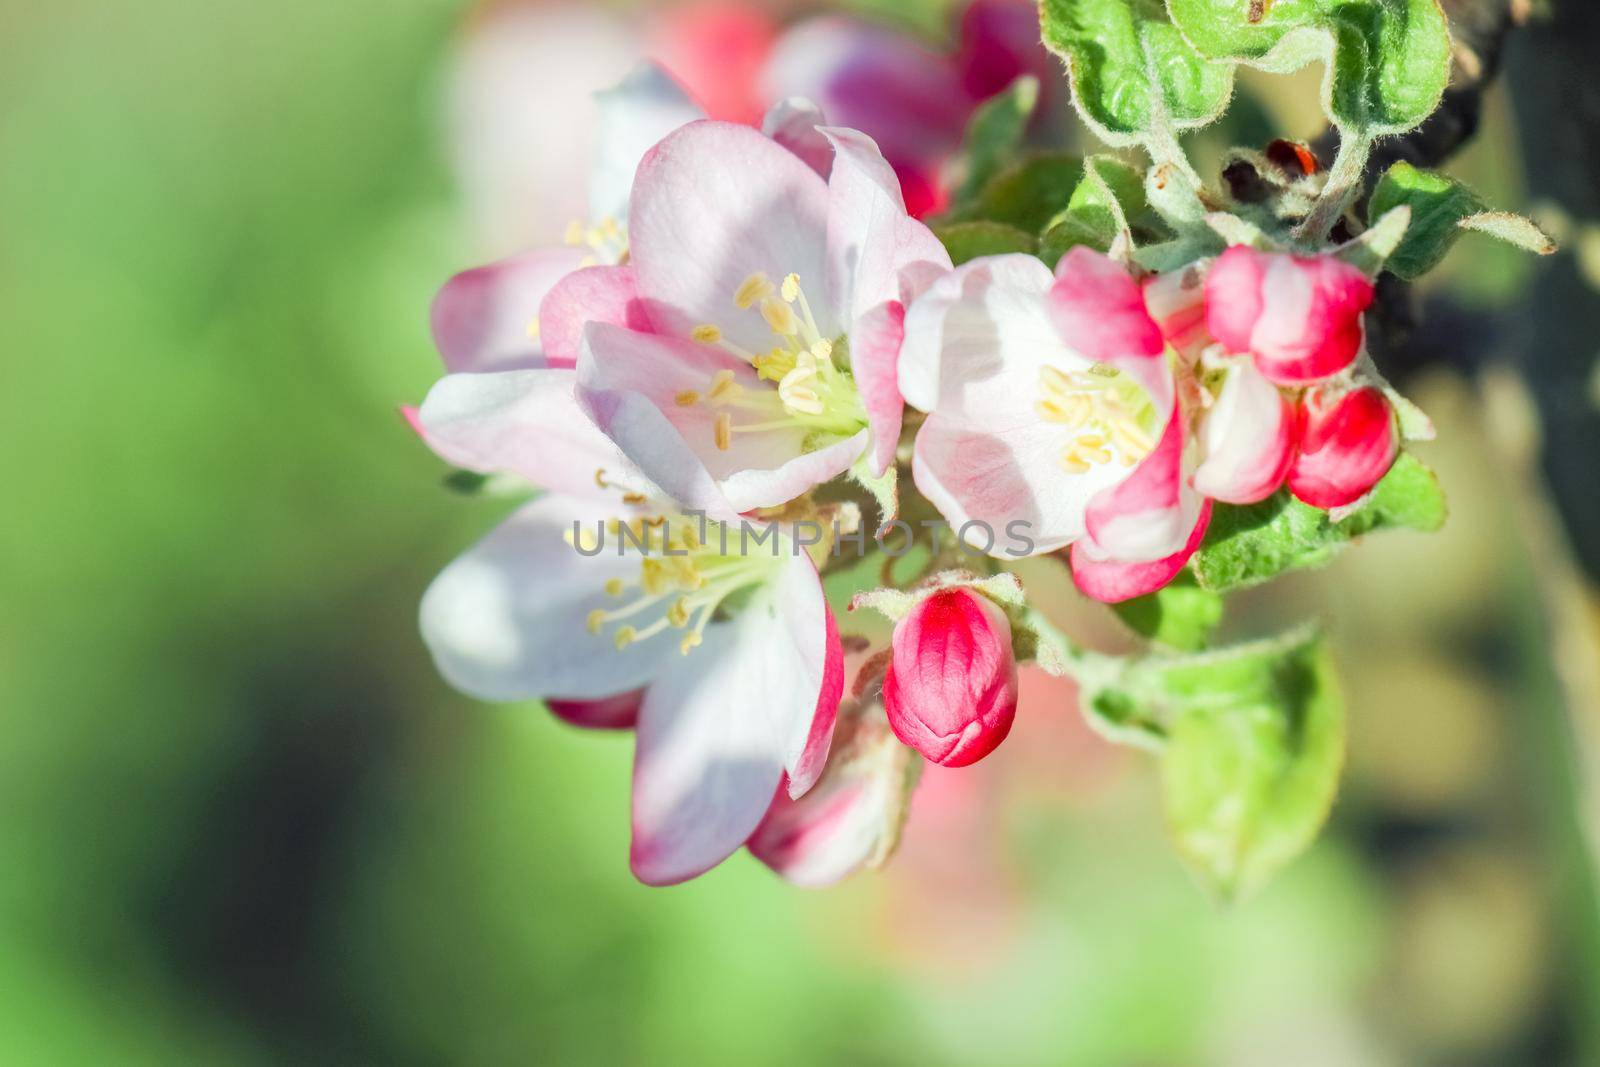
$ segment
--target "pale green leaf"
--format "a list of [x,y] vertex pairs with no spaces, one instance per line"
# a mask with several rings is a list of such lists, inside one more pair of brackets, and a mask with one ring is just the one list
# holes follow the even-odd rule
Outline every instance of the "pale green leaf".
[[1218,592],[1253,586],[1289,571],[1325,565],[1355,537],[1381,529],[1400,528],[1428,532],[1441,528],[1447,516],[1447,505],[1435,474],[1412,455],[1403,452],[1387,475],[1352,513],[1335,522],[1329,513],[1294,500],[1285,490],[1258,504],[1243,506],[1216,505],[1205,542],[1190,563],[1202,587]]
[[1043,43],[1066,61],[1075,103],[1087,123],[1108,143],[1124,145],[1144,142],[1150,134],[1206,125],[1222,114],[1233,89],[1230,65],[1206,61],[1187,43],[1170,22],[1159,0],[1040,0]]
[[1156,644],[1180,651],[1197,651],[1205,648],[1223,616],[1224,604],[1219,594],[1200,587],[1190,572],[1186,571],[1154,593],[1113,605],[1113,612],[1134,632]]
[[1006,166],[1016,158],[1038,100],[1039,82],[1031,76],[1023,76],[979,107],[968,124],[964,144],[964,177],[955,196],[955,203],[959,206],[975,200],[987,184]]
[[1064,209],[1051,220],[1040,242],[1040,257],[1052,267],[1069,248],[1083,245],[1105,253],[1121,238],[1130,248],[1133,242],[1132,221],[1144,212],[1146,205],[1141,171],[1112,156],[1093,156],[1084,161],[1082,177]]
[[936,225],[933,231],[950,253],[953,263],[958,266],[980,256],[1022,252],[1031,254],[1036,251],[1037,242],[1032,234],[1007,224],[987,221],[971,221]]
[[1345,129],[1372,135],[1402,132],[1420,124],[1438,105],[1450,74],[1451,48],[1447,19],[1438,0],[1167,0],[1171,18],[1198,52],[1209,59],[1238,61],[1282,73],[1321,59],[1327,65],[1322,104],[1330,120]]
[[1538,255],[1551,255],[1558,249],[1555,241],[1546,234],[1532,221],[1522,216],[1506,212],[1483,212],[1463,218],[1459,224],[1462,229],[1486,235]]
[[1317,635],[1290,642],[1269,642],[1181,662],[1160,672],[1160,690],[1173,707],[1161,763],[1167,827],[1181,855],[1212,890],[1230,901],[1250,894],[1315,840],[1331,809],[1345,755],[1345,715],[1330,656]]

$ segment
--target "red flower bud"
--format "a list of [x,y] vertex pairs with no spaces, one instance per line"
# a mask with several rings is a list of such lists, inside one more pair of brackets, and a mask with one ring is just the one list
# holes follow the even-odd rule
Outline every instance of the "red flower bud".
[[1287,481],[1292,493],[1305,503],[1324,509],[1346,506],[1362,498],[1389,470],[1397,456],[1399,444],[1394,415],[1385,397],[1376,388],[1362,387],[1335,399],[1326,399],[1320,390],[1311,390],[1304,399],[1304,424],[1299,449],[1288,472]]
[[942,590],[923,600],[895,626],[892,642],[892,655],[884,685],[884,699],[889,721],[897,737],[933,763],[955,768],[976,762],[1000,744],[1012,726],[1017,702],[1018,680],[1009,622],[1003,611],[985,597],[964,587]]

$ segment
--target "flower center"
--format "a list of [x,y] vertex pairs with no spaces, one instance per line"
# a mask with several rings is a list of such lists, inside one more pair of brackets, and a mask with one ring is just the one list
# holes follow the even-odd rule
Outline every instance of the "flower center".
[[759,354],[730,341],[716,324],[696,326],[691,335],[695,341],[722,348],[754,367],[761,382],[774,384],[775,388],[745,389],[728,369],[716,372],[703,391],[688,390],[678,394],[675,401],[684,408],[704,403],[719,409],[713,428],[715,444],[722,451],[730,448],[734,434],[797,427],[808,434],[808,448],[829,440],[852,436],[867,425],[866,414],[851,372],[839,363],[847,354],[844,338],[833,340],[823,337],[797,274],[789,274],[779,287],[761,271],[747,278],[732,295],[735,309],[759,314],[775,340],[772,348]]
[[1067,372],[1048,365],[1041,367],[1035,411],[1046,422],[1066,427],[1072,433],[1060,456],[1062,466],[1071,474],[1085,474],[1094,466],[1114,462],[1126,467],[1134,466],[1154,449],[1155,410],[1145,390],[1131,377],[1106,364],[1096,364],[1088,370]]
[[629,249],[628,237],[624,226],[616,217],[606,216],[591,226],[586,226],[579,220],[575,219],[568,224],[564,240],[568,246],[576,248],[588,247],[591,254],[581,261],[581,267],[624,264],[628,259]]
[[632,583],[616,576],[607,582],[605,592],[618,606],[592,610],[587,617],[588,631],[599,636],[608,629],[618,651],[672,629],[682,631],[679,650],[685,655],[701,643],[704,632],[720,606],[734,594],[766,582],[778,558],[776,551],[730,554],[730,540],[743,547],[722,525],[673,514],[607,520],[600,528],[569,531],[566,538],[590,555],[602,551],[639,556],[639,575]]

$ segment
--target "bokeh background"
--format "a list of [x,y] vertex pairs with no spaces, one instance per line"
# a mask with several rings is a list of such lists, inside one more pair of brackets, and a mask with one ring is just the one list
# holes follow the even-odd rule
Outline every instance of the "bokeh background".
[[[1352,712],[1349,772],[1329,833],[1257,898],[1227,910],[1207,900],[1164,841],[1153,764],[1090,736],[1060,685],[1030,678],[1013,740],[976,769],[927,776],[895,864],[827,893],[793,890],[743,854],[687,887],[645,890],[626,871],[629,740],[564,728],[537,706],[483,707],[446,689],[416,636],[415,605],[430,576],[510,506],[445,492],[442,469],[395,416],[437,377],[425,308],[452,272],[559,232],[581,207],[589,95],[645,52],[696,63],[682,4],[473,5],[457,0],[0,1],[0,475],[0,1063],[766,1063],[1367,1065],[1600,1064],[1600,938],[1593,876],[1596,614],[1582,560],[1594,558],[1594,295],[1600,257],[1594,140],[1578,141],[1594,90],[1561,82],[1556,54],[1581,2],[1515,32],[1476,139],[1451,167],[1503,207],[1537,212],[1574,250],[1540,263],[1465,241],[1424,291],[1405,385],[1441,425],[1424,458],[1441,472],[1454,512],[1442,535],[1376,537],[1334,565],[1243,599],[1229,625],[1238,637],[1317,613],[1332,625]],[[1202,160],[1229,142],[1318,133],[1314,71],[1292,78],[1251,78],[1230,126],[1194,139]],[[846,5],[942,44],[942,3]],[[1051,609],[1083,639],[1114,647],[1124,636],[1057,582]],[[799,10],[766,5],[710,53],[718,70]],[[1566,420],[1558,455],[1546,448],[1550,394]],[[1555,358],[1573,379],[1539,379],[1538,360]]]

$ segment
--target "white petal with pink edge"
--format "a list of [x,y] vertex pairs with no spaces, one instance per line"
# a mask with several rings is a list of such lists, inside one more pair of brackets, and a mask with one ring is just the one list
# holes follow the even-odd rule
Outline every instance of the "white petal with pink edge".
[[560,368],[480,374],[454,374],[436,383],[416,416],[420,434],[437,455],[453,465],[481,473],[511,473],[537,487],[581,497],[602,497],[617,502],[622,492],[650,492],[651,483],[581,409],[575,399],[576,371]]
[[562,278],[582,265],[584,250],[563,247],[538,249],[455,275],[441,289],[432,303],[430,318],[432,334],[447,370],[453,373],[475,373],[545,366],[539,314],[545,297]]
[[757,594],[735,618],[709,627],[702,646],[666,669],[648,691],[640,713],[633,782],[633,871],[646,884],[667,885],[691,878],[718,864],[749,838],[769,807],[787,766],[799,768],[813,783],[826,757],[827,742],[813,740],[819,718],[827,722],[821,733],[830,738],[844,679],[842,665],[815,570],[804,556],[785,564],[783,576]]
[[632,260],[649,314],[660,332],[687,337],[700,325],[716,325],[728,339],[759,355],[771,344],[771,330],[755,307],[735,301],[750,278],[760,275],[779,280],[793,274],[818,298],[810,305],[822,336],[839,337],[841,326],[822,297],[826,283],[828,187],[818,174],[793,154],[753,128],[703,120],[679,129],[653,148],[640,166],[634,188],[629,225]]
[[639,560],[603,550],[590,558],[581,555],[567,540],[577,521],[592,530],[594,522],[616,513],[598,502],[550,494],[523,507],[450,565],[432,583],[423,598],[420,615],[422,635],[441,673],[455,688],[484,700],[507,701],[551,696],[591,701],[643,686],[680,657],[675,642],[647,643],[619,652],[609,638],[591,633],[586,623],[592,611],[609,606],[604,586],[610,579],[636,576]]
[[1298,429],[1293,404],[1247,360],[1238,360],[1224,371],[1226,376],[1213,404],[1200,416],[1197,436],[1202,460],[1194,475],[1194,487],[1206,496],[1230,504],[1252,504],[1272,495],[1282,483],[1293,455]]

